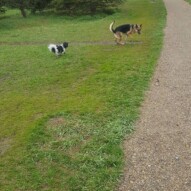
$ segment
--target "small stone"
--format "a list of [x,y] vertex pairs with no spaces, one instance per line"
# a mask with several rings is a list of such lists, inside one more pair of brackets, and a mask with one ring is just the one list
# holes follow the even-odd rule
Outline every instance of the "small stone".
[[158,86],[160,85],[160,83],[159,79],[156,79],[155,85]]

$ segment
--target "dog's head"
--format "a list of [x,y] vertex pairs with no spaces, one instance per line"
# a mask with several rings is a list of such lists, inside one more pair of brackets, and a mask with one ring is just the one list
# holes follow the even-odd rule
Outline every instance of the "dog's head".
[[64,48],[67,48],[68,46],[68,42],[64,42],[63,45]]
[[140,34],[141,34],[142,26],[142,24],[135,24],[134,27],[134,32]]

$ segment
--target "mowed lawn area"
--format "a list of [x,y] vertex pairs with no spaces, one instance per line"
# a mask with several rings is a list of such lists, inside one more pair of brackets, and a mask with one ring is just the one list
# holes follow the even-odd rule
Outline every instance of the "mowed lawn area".
[[[8,10],[5,15],[0,15],[0,190],[13,191],[55,190],[62,191],[110,191],[115,189],[122,174],[124,157],[122,147],[122,143],[124,136],[133,131],[133,125],[139,114],[139,108],[144,97],[144,93],[147,89],[161,51],[166,12],[162,0],[155,1],[147,0],[126,0],[115,14],[108,16],[104,15],[72,17],[45,13],[35,16],[29,15],[26,19],[22,18],[17,10]],[[115,19],[117,25],[125,23],[137,23],[143,24],[142,35],[133,35],[125,46],[115,45],[113,35],[109,30],[109,25]],[[57,57],[49,52],[47,48],[48,43],[60,43],[66,40],[70,43],[65,55]]]
[[188,2],[191,4],[191,0],[185,0]]

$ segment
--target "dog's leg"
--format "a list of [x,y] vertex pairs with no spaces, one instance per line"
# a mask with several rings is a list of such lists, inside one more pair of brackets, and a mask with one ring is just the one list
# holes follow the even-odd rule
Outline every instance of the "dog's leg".
[[128,37],[132,37],[132,31],[130,31],[126,33],[127,38]]
[[59,57],[60,56],[59,52],[56,52],[56,56]]
[[130,31],[126,33],[126,42],[129,37],[132,38],[132,31]]
[[114,33],[115,41],[118,45],[120,38],[119,33]]
[[130,34],[126,33],[126,37],[125,40],[127,43],[127,41],[130,36]]
[[122,42],[122,36],[120,32],[115,33],[114,35],[116,39],[116,43],[119,44],[124,45],[126,43]]
[[122,42],[123,35],[121,34],[123,33],[119,33],[120,37],[119,44],[124,45],[125,45],[125,42]]

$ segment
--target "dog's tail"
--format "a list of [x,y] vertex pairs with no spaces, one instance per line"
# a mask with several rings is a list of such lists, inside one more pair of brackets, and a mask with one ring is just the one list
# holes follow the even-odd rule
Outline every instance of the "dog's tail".
[[49,51],[55,53],[56,52],[55,45],[53,44],[49,44],[48,47]]
[[115,22],[114,20],[110,25],[109,30],[114,33],[115,33],[115,29],[114,31],[113,26]]

